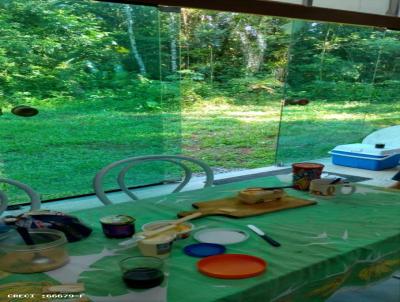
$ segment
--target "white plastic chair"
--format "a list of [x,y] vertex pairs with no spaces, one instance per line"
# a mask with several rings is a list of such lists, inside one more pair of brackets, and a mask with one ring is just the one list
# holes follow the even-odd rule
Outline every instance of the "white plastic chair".
[[[40,209],[41,203],[40,197],[38,193],[33,190],[32,188],[27,185],[15,180],[10,179],[0,178],[0,183],[6,183],[13,186],[17,187],[25,191],[30,198],[31,204],[31,211]],[[7,209],[8,203],[8,198],[5,192],[0,190],[0,215]]]
[[103,181],[104,176],[113,168],[121,165],[121,169],[118,175],[117,180],[119,186],[123,192],[131,198],[131,200],[138,200],[139,198],[129,190],[125,182],[126,175],[129,170],[138,164],[153,161],[160,161],[169,162],[177,165],[184,170],[185,174],[183,180],[173,191],[173,193],[181,191],[191,179],[192,173],[191,169],[182,162],[186,161],[198,165],[203,169],[206,175],[205,183],[203,187],[208,187],[213,184],[214,176],[212,171],[208,165],[202,161],[191,157],[176,155],[153,155],[149,156],[141,156],[128,158],[114,162],[102,168],[95,176],[93,180],[93,185],[95,193],[100,200],[102,202],[106,205],[112,204],[112,202],[107,196],[104,190]]
[[374,145],[377,143],[383,143],[387,146],[385,147],[394,148],[400,148],[400,125],[396,125],[398,126],[394,126],[383,128],[373,132],[367,136],[363,139],[362,144],[367,144]]

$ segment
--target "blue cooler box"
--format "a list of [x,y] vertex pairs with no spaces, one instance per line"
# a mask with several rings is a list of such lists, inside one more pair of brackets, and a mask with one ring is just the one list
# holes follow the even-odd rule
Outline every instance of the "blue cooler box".
[[362,143],[354,144],[340,145],[334,148],[330,153],[332,156],[332,162],[337,165],[345,166],[363,169],[374,170],[380,170],[394,168],[399,164],[400,156],[400,125],[380,129],[370,134],[363,139]]
[[332,163],[338,165],[371,170],[381,170],[393,168],[399,164],[400,156],[400,147],[392,147],[376,148],[375,145],[369,144],[355,144],[339,145],[329,152],[332,156]]

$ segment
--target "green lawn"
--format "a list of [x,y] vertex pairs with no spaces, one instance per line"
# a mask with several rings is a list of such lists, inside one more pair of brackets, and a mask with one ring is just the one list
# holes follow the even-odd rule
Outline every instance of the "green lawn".
[[[30,118],[22,118],[9,114],[5,114],[0,118],[2,147],[2,164],[1,173],[2,177],[10,177],[29,184],[38,191],[42,193],[43,199],[47,199],[92,192],[91,183],[94,174],[108,163],[124,158],[137,155],[164,153],[164,147],[163,142],[164,138],[160,132],[165,119],[169,119],[174,124],[180,121],[169,114],[144,114],[113,110],[100,110],[95,106],[72,106],[64,105],[57,108],[41,107],[40,115]],[[175,140],[180,132],[175,132],[170,139]],[[147,182],[144,178],[138,182]],[[114,181],[110,188],[115,186]]]
[[[1,176],[13,178],[29,184],[42,194],[43,199],[47,199],[92,192],[91,182],[94,175],[101,167],[113,161],[127,157],[143,154],[168,153],[180,152],[179,140],[182,135],[181,153],[205,160],[212,167],[230,169],[268,166],[274,163],[280,111],[280,100],[269,101],[262,105],[253,104],[239,105],[228,102],[215,102],[208,100],[186,108],[181,113],[141,113],[109,109],[101,109],[95,104],[81,106],[65,104],[56,108],[44,107],[38,116],[31,118],[22,118],[6,113],[0,117],[0,135],[2,143]],[[284,108],[278,157],[279,161],[287,162],[325,157],[330,149],[338,144],[360,142],[364,136],[377,128],[398,124],[399,120],[400,103],[388,104],[368,104],[360,102],[332,102],[316,101],[305,107],[292,106]],[[27,201],[22,199],[17,199],[15,193],[11,202]],[[109,188],[114,186],[109,179]],[[164,146],[164,141],[168,141],[168,147]],[[160,132],[160,128],[164,131],[164,136]]]
[[[231,168],[253,168],[274,164],[275,150],[279,120],[279,102],[271,102],[266,106],[250,105],[245,106],[224,104],[214,105],[205,104],[184,112],[183,121],[183,131],[184,153],[204,159],[213,166]],[[277,159],[285,163],[327,157],[330,150],[338,144],[361,142],[364,137],[376,129],[399,124],[400,120],[400,104],[354,102],[337,102],[315,101],[306,106],[292,106],[284,107]]]

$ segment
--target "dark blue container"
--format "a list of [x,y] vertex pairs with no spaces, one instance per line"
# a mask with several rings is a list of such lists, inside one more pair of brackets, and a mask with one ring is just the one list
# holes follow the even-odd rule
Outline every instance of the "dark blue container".
[[103,232],[107,237],[112,238],[122,238],[131,237],[135,232],[135,227],[134,223],[135,219],[133,217],[125,215],[110,215],[112,216],[107,216],[100,219],[102,226]]

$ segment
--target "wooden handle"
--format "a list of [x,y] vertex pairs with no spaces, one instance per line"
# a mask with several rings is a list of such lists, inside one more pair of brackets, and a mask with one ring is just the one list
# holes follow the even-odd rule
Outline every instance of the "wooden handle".
[[147,238],[150,237],[152,237],[161,233],[167,231],[176,227],[176,225],[174,224],[170,225],[168,225],[164,227],[151,231],[147,231],[142,233],[143,236]]
[[188,217],[197,213],[198,213],[198,217],[202,216],[201,217],[213,215],[221,215],[226,214],[226,212],[221,210],[215,209],[214,208],[212,209],[207,210],[201,209],[203,210],[187,211],[183,211],[178,213],[177,216],[180,217]]
[[202,213],[196,211],[196,212],[184,217],[177,220],[164,227],[151,231],[143,232],[143,234],[146,238],[148,237],[152,237],[156,235],[166,231],[174,228],[178,225],[189,220],[199,217],[203,214]]
[[179,219],[174,222],[175,225],[178,224],[182,223],[189,220],[202,216],[202,212],[198,211],[194,211],[193,213],[189,215],[185,215],[185,217]]

